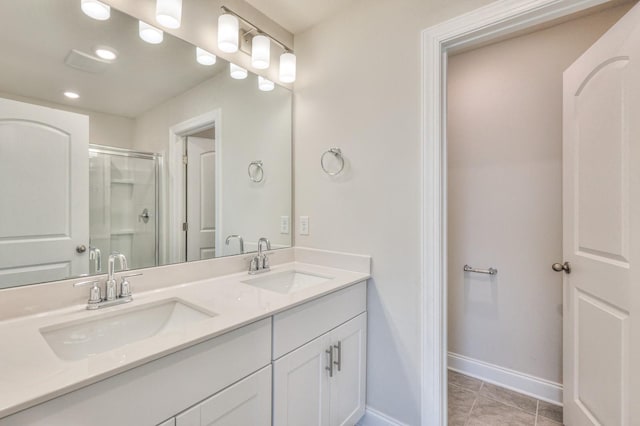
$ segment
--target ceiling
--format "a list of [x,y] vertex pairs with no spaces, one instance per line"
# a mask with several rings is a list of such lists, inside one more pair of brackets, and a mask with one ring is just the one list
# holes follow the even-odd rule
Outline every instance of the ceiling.
[[250,4],[287,30],[293,34],[297,34],[303,32],[329,17],[335,14],[341,9],[345,7],[347,0],[245,0]]
[[[1,1],[0,6],[2,21],[0,29],[0,92],[106,113],[133,118],[161,103],[184,92],[210,78],[225,67],[226,62],[220,59],[216,65],[209,67],[199,65],[195,60],[195,47],[165,33],[163,44],[151,45],[141,40],[138,35],[138,21],[112,8],[111,18],[107,21],[97,21],[86,16],[80,11],[80,2],[76,0],[21,0],[17,1]],[[95,45],[107,45],[118,50],[119,58],[107,67],[106,71],[96,74],[78,70],[65,65],[64,60],[72,48],[91,54]],[[80,94],[81,98],[71,101],[62,95],[67,89]]]

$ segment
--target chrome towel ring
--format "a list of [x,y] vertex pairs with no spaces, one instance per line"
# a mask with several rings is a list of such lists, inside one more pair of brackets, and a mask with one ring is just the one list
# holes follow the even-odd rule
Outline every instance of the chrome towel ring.
[[[339,174],[344,170],[345,162],[340,148],[331,148],[322,154],[320,161],[321,167],[326,174],[330,176],[335,176]],[[337,170],[333,171],[329,170],[325,165],[325,158],[328,154],[332,154],[339,162],[339,166]]]
[[247,169],[250,180],[254,182],[258,183],[263,181],[264,175],[263,163],[261,160],[251,161]]

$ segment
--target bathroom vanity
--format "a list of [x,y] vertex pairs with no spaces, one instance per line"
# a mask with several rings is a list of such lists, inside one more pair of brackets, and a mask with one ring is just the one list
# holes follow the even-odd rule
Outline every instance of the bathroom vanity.
[[[245,271],[134,293],[134,302],[90,312],[81,305],[0,321],[0,340],[14,343],[0,353],[0,425],[159,425],[294,425],[307,424],[340,425],[355,424],[364,413],[366,360],[366,281],[369,276],[369,257],[318,252],[313,264],[314,250],[292,248],[279,255],[288,262],[272,265],[272,271],[252,277]],[[355,265],[351,270],[330,267],[332,263],[342,268]],[[183,268],[187,265],[176,265],[164,268]]]

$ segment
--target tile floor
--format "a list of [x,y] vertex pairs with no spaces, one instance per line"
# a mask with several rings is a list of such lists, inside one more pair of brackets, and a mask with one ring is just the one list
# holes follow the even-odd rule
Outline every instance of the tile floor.
[[562,425],[562,407],[545,402],[456,372],[448,371],[448,413],[450,426],[558,426]]

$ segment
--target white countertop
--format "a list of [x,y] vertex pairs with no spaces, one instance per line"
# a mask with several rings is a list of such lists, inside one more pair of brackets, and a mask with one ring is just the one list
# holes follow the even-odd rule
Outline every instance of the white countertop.
[[[0,418],[4,417],[161,357],[217,336],[359,282],[369,278],[369,274],[298,262],[292,262],[271,267],[271,272],[255,276],[260,277],[288,270],[293,270],[331,277],[328,281],[288,294],[281,294],[241,283],[251,277],[245,272],[192,282],[139,293],[135,292],[135,277],[132,281],[134,286],[134,301],[122,305],[91,311],[86,310],[84,304],[23,317],[0,321]],[[181,299],[204,310],[216,313],[214,317],[191,324],[187,330],[161,334],[77,361],[65,361],[58,358],[40,333],[41,328],[72,321],[85,319],[90,320],[105,314],[129,309],[156,301],[175,298]]]

